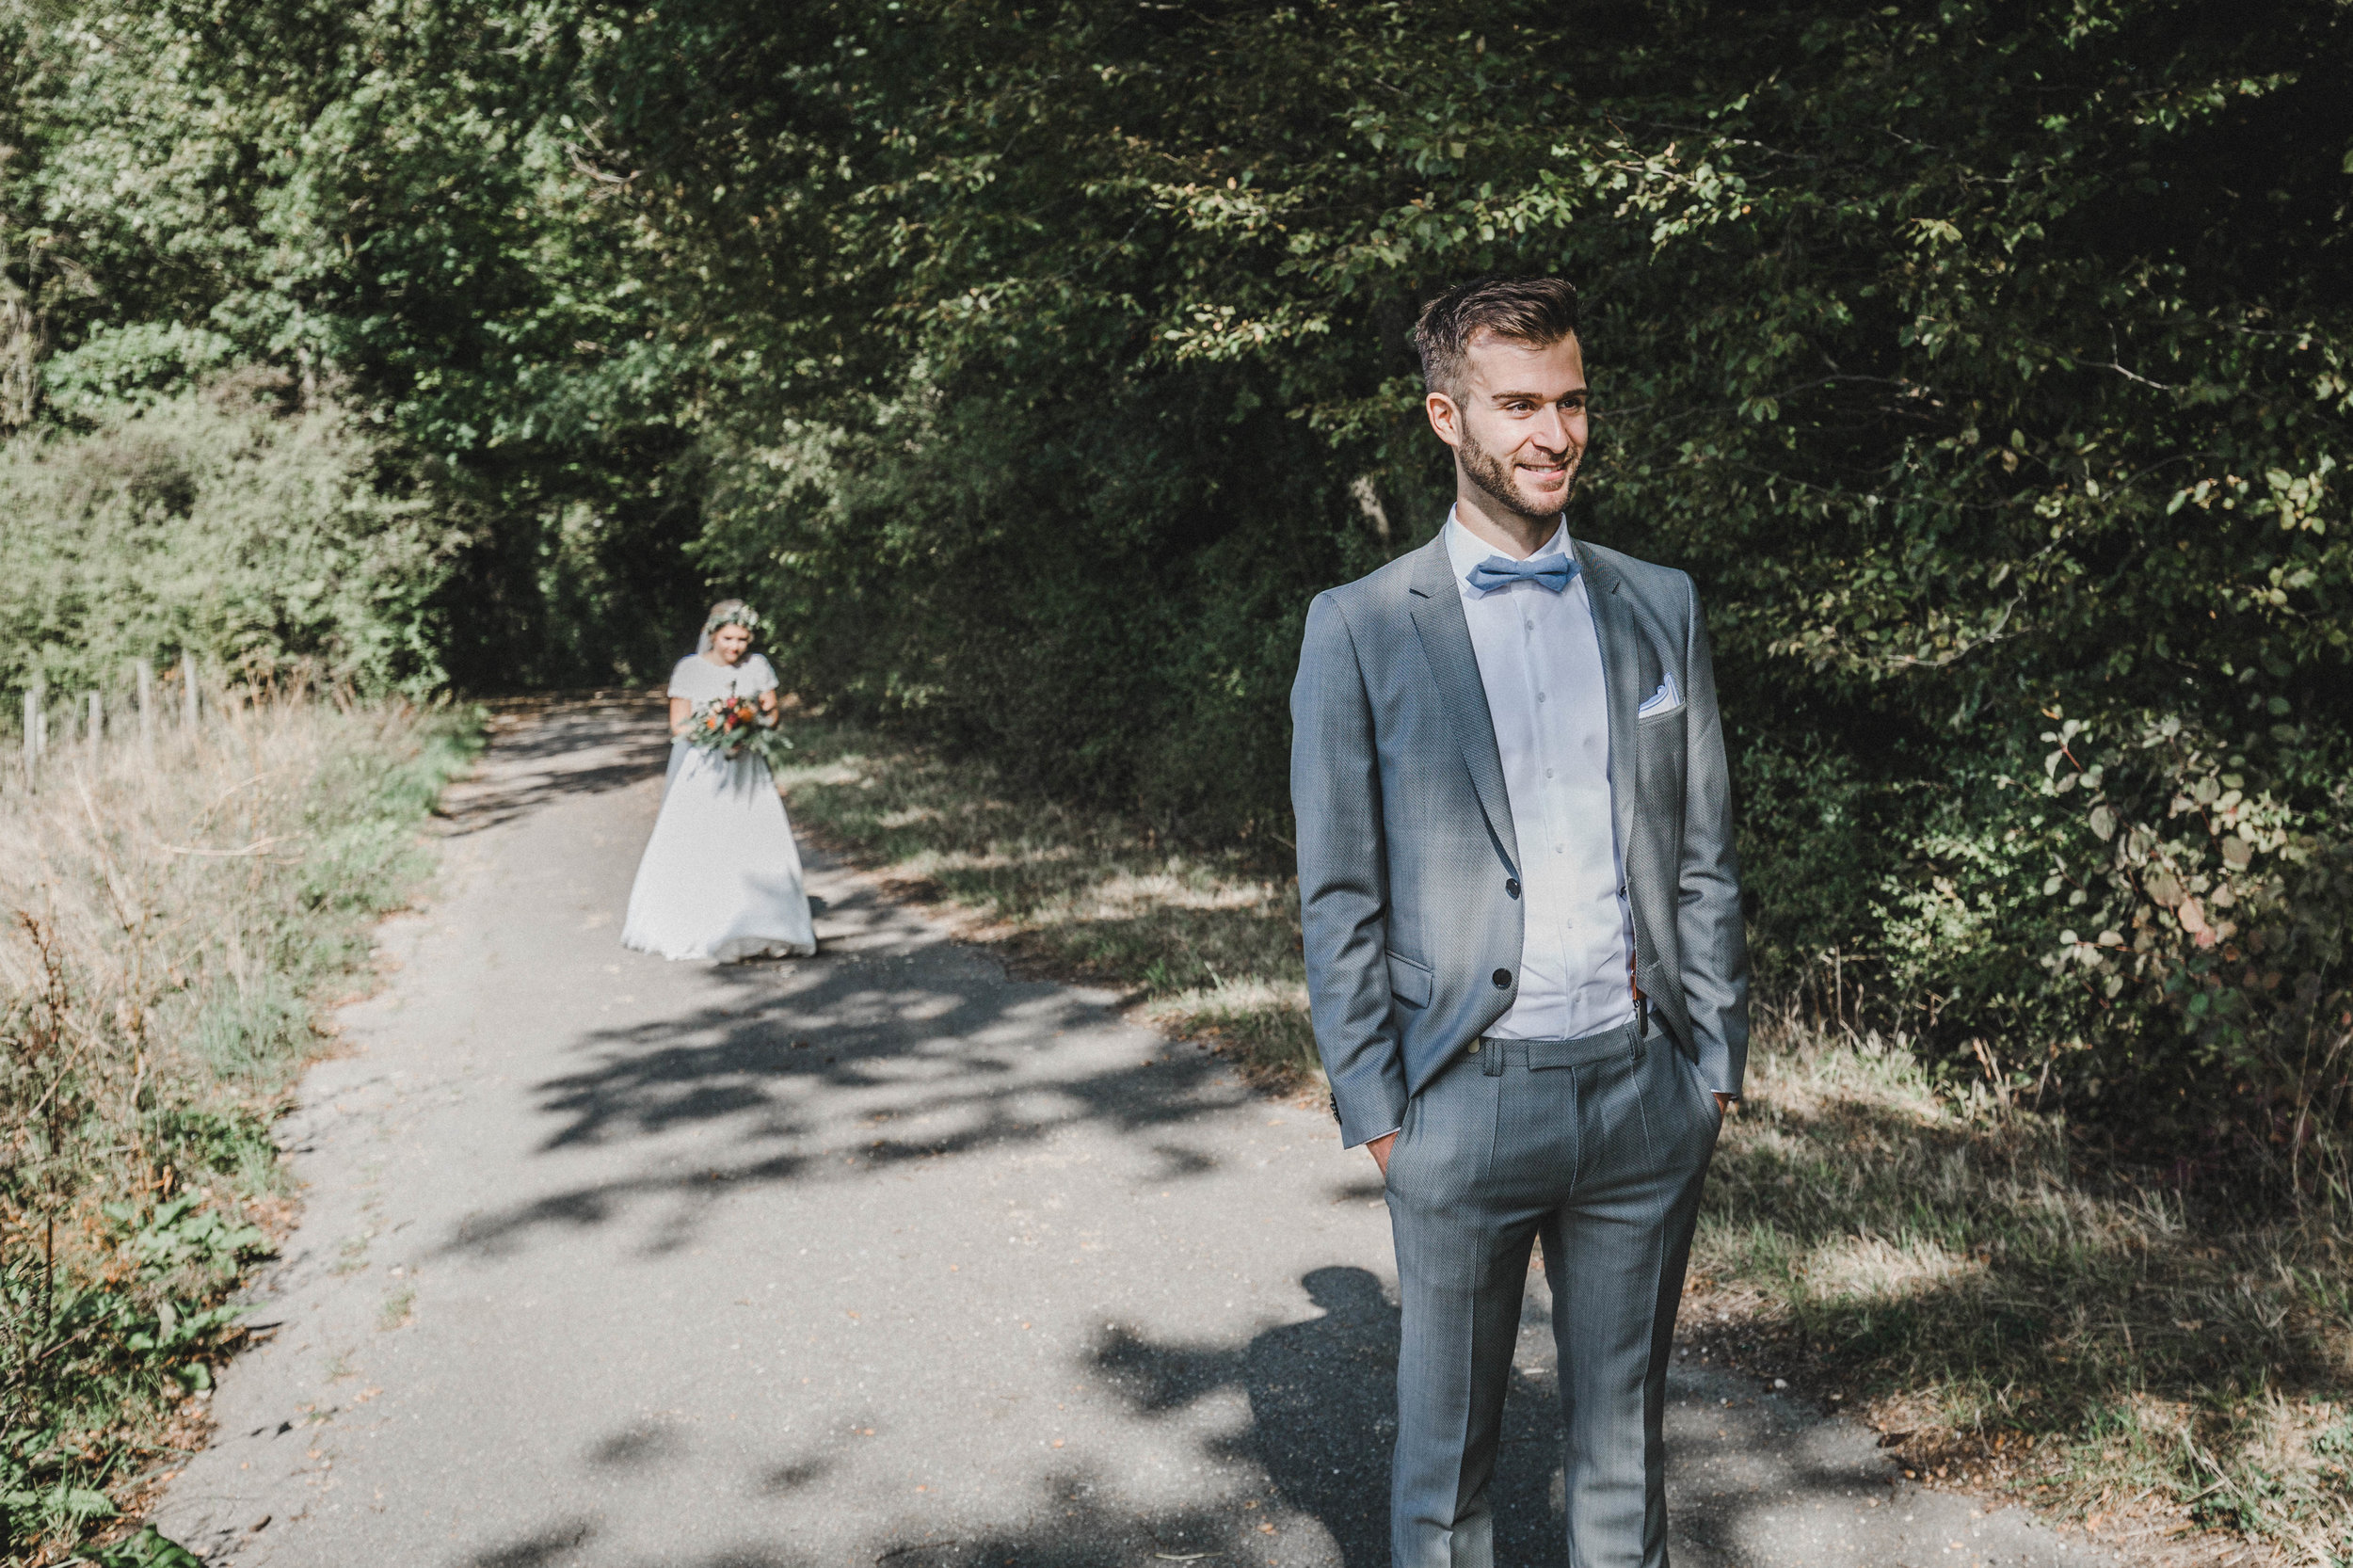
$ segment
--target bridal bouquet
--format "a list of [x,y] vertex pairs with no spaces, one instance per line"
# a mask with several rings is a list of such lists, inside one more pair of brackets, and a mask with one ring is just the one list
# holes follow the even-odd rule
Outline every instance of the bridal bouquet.
[[700,704],[693,710],[681,737],[696,746],[730,758],[746,750],[775,767],[792,747],[791,740],[764,717],[756,699],[733,695]]

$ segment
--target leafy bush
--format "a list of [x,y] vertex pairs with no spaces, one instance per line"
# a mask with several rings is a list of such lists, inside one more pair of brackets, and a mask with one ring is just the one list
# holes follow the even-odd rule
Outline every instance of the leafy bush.
[[167,670],[184,653],[252,680],[303,676],[369,691],[428,692],[442,679],[427,603],[441,581],[455,539],[415,502],[397,499],[385,485],[379,448],[333,403],[280,408],[284,389],[248,372],[169,395],[143,411],[120,401],[88,405],[88,429],[24,432],[0,445],[0,504],[11,520],[0,536],[0,688],[20,691],[37,678],[71,697],[89,686],[122,694],[128,661],[145,657]]
[[2041,961],[2058,983],[2080,985],[2100,1010],[2093,1063],[2136,1102],[2136,1113],[2224,1149],[2256,1155],[2291,1191],[2353,1215],[2353,987],[2345,971],[2353,921],[2353,785],[2335,758],[2306,754],[2307,779],[2262,779],[2242,750],[2169,714],[2111,740],[2070,718],[2051,732],[2041,793],[2077,806],[2054,849],[2045,893],[2064,895],[2075,920]]
[[233,368],[239,358],[236,342],[221,333],[174,321],[103,327],[88,333],[76,348],[51,356],[40,366],[41,386],[50,411],[69,421],[106,424],[155,405],[199,382]]
[[[679,552],[696,522],[691,466],[679,470],[706,350],[694,330],[651,329],[664,312],[645,283],[668,264],[601,154],[597,94],[576,76],[584,56],[607,57],[641,26],[579,4],[494,4],[457,10],[424,0],[355,7],[268,0],[225,12],[206,0],[91,0],[0,8],[0,434],[22,422],[107,424],[242,364],[272,367],[310,405],[331,390],[399,472],[388,494],[426,508],[433,541],[454,547],[422,586],[448,582],[411,628],[392,605],[361,605],[346,657],[409,689],[443,669],[471,690],[651,677],[665,667],[700,589]],[[370,635],[386,619],[414,632],[414,642]]]

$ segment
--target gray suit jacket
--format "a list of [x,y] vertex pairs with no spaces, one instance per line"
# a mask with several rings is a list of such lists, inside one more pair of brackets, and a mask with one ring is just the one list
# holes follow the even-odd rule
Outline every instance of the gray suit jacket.
[[[1441,538],[1312,601],[1294,690],[1292,778],[1305,955],[1314,1030],[1348,1145],[1398,1128],[1407,1100],[1512,1006],[1518,984],[1524,911],[1516,893],[1520,860],[1499,754],[1462,602]],[[1661,1022],[1716,1091],[1739,1093],[1746,1061],[1748,976],[1726,760],[1707,640],[1689,576],[1578,542],[1607,681],[1614,827],[1633,918],[1637,982]],[[1637,714],[1671,671],[1683,704],[1645,718]]]

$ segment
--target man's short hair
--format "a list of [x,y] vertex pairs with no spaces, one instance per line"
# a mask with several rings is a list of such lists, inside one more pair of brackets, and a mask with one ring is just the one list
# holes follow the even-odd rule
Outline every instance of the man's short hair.
[[1415,328],[1415,341],[1426,389],[1454,396],[1460,385],[1467,345],[1481,330],[1535,346],[1546,346],[1576,334],[1579,321],[1576,288],[1564,280],[1547,277],[1511,278],[1484,277],[1458,284],[1425,304]]

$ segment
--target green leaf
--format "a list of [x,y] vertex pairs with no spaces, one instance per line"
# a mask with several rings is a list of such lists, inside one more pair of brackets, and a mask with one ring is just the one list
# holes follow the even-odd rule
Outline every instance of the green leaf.
[[142,1528],[136,1535],[88,1555],[88,1560],[97,1568],[204,1568],[201,1560],[149,1525]]

